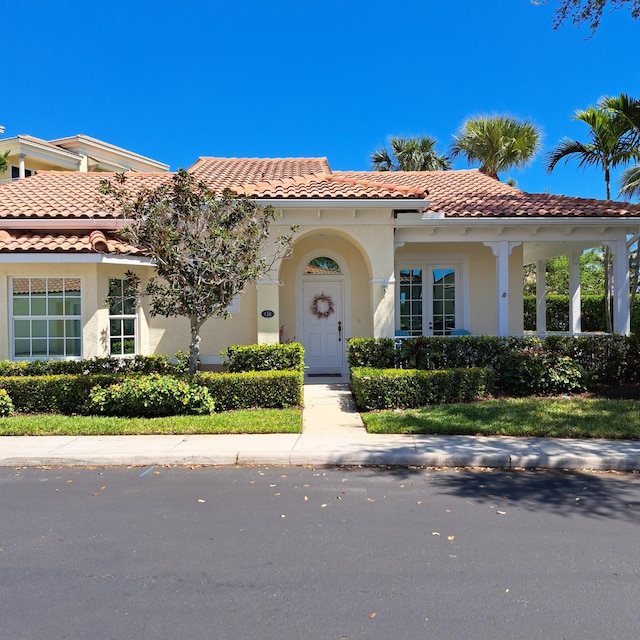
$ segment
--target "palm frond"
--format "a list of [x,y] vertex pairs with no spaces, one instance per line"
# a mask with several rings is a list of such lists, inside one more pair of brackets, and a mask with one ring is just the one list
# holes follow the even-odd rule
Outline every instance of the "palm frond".
[[619,196],[630,199],[636,197],[640,197],[640,165],[629,168],[623,172],[619,182]]

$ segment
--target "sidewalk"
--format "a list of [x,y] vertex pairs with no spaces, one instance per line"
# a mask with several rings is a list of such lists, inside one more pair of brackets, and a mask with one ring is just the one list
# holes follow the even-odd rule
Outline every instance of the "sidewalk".
[[282,465],[387,465],[408,466],[526,468],[616,470],[623,471],[640,470],[640,441],[568,440],[537,438],[401,435],[374,435],[366,433],[346,383],[324,382],[319,384],[306,384],[304,388],[303,434],[156,436],[0,436],[0,467],[116,465],[195,465],[275,464]]

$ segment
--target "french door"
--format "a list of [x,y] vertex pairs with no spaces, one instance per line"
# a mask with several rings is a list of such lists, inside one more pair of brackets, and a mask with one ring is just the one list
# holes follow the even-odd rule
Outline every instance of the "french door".
[[442,336],[449,335],[461,324],[460,291],[460,269],[453,264],[428,264],[426,268],[410,269],[400,269],[399,306],[399,336]]

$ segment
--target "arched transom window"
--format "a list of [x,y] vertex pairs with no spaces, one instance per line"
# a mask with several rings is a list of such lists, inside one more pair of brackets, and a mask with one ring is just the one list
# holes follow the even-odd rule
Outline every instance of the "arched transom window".
[[328,275],[333,276],[338,275],[342,275],[342,271],[340,266],[336,261],[328,257],[325,256],[312,259],[306,266],[304,271],[304,275],[321,275],[319,276]]

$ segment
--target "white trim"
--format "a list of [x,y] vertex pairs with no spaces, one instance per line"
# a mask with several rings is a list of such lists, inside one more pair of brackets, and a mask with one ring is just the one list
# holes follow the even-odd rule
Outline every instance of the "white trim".
[[116,265],[149,266],[153,267],[155,264],[150,258],[130,256],[125,255],[113,256],[105,254],[80,254],[58,253],[51,252],[47,254],[43,253],[15,252],[17,253],[0,253],[0,264],[8,263],[12,264],[37,263],[37,264],[92,263]]
[[[456,300],[457,304],[456,315],[460,320],[461,324],[458,328],[470,329],[470,300],[469,255],[458,253],[444,254],[414,253],[408,254],[396,255],[394,271],[397,275],[401,269],[408,269],[421,268],[425,277],[428,270],[435,268],[452,267],[456,269]],[[395,310],[394,308],[395,327],[399,329],[400,321],[400,279],[396,278],[395,283],[396,289]],[[426,310],[428,296],[425,295],[427,283],[423,278],[423,332],[425,336],[427,308]]]
[[65,230],[93,230],[97,229],[102,230],[118,230],[125,226],[132,221],[130,219],[105,217],[70,217],[61,219],[53,218],[43,218],[35,217],[9,218],[4,218],[0,220],[0,229],[29,229],[27,230],[45,229],[52,234],[58,231]]
[[[8,275],[7,282],[8,286],[7,307],[9,326],[9,357],[11,361],[27,361],[47,359],[56,360],[78,360],[84,358],[86,318],[85,281],[84,276],[70,275],[18,275]],[[76,279],[80,281],[80,312],[79,316],[63,314],[57,315],[49,315],[48,310],[46,314],[39,316],[30,315],[26,316],[15,316],[13,306],[13,283],[14,279],[26,279],[30,281],[34,279],[60,279],[64,280]],[[65,323],[69,320],[80,320],[80,356],[69,355],[61,356],[40,356],[17,357],[15,353],[15,339],[14,322],[15,318],[29,320],[36,319],[48,322],[52,319],[62,319]],[[47,350],[49,350],[49,342],[50,338],[47,331]],[[32,348],[33,337],[30,333],[29,339]],[[44,300],[48,302],[48,295]]]
[[[530,226],[535,227],[548,226],[606,226],[625,225],[637,227],[640,223],[640,219],[622,215],[617,217],[582,217],[578,216],[572,217],[529,217],[525,218],[507,217],[480,217],[476,218],[458,217],[452,217],[440,219],[429,216],[421,218],[425,224],[418,225],[422,227],[432,225],[439,227],[459,226],[470,227],[484,227],[488,226],[509,227],[525,227]],[[405,224],[395,224],[400,227],[418,226],[409,221]]]
[[330,199],[316,198],[252,198],[253,201],[262,206],[271,206],[276,209],[315,209],[320,210],[325,209],[346,208],[350,210],[359,209],[388,209],[402,211],[416,209],[421,211],[430,207],[430,201],[423,199],[383,198],[334,198]]
[[[342,339],[344,352],[343,353],[342,374],[346,375],[348,371],[346,348],[348,338],[351,337],[351,278],[347,260],[341,253],[321,247],[310,251],[301,257],[296,268],[295,285],[295,301],[296,335],[300,337],[301,343],[303,339],[304,317],[304,310],[303,305],[304,295],[303,282],[320,282],[324,279],[328,282],[342,282],[342,298],[343,322]],[[342,271],[341,275],[320,276],[311,274],[304,276],[304,270],[310,261],[318,257],[329,257],[339,264]]]

